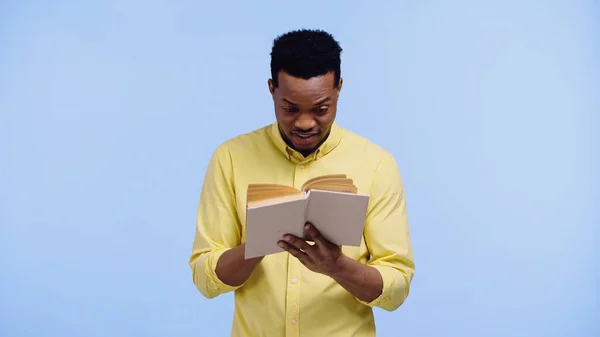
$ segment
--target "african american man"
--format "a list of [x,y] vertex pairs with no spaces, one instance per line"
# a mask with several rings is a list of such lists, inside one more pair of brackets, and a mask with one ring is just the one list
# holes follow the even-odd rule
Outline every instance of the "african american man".
[[[404,191],[397,163],[391,154],[372,142],[336,124],[337,105],[343,82],[340,69],[342,48],[330,34],[319,30],[297,30],[275,38],[271,53],[271,77],[268,81],[268,89],[273,99],[276,121],[272,124],[225,141],[214,151],[204,180],[198,209],[196,231],[190,261],[194,284],[205,297],[212,298],[231,291],[235,292],[235,307],[231,336],[255,337],[298,336],[304,337],[325,336],[375,337],[374,306],[390,311],[396,310],[407,298],[414,271],[413,255],[409,235]],[[306,229],[312,244],[296,237],[286,235],[279,243],[283,252],[255,258],[244,259],[246,192],[249,183],[281,184],[299,187],[311,177],[342,172],[352,178],[359,191],[370,196],[362,241],[359,247],[338,246],[325,240],[312,225]]]

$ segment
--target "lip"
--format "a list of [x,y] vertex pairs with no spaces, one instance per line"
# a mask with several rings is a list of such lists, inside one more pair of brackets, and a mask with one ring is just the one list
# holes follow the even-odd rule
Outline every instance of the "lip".
[[294,133],[292,136],[293,138],[295,143],[303,145],[308,145],[314,143],[317,139],[317,135],[316,133],[312,134],[306,134],[309,135],[309,136],[305,138],[299,136],[301,135],[299,134]]

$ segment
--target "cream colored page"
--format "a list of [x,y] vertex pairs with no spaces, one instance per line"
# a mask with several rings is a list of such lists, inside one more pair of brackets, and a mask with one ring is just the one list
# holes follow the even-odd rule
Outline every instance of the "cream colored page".
[[316,190],[311,190],[308,194],[308,199],[306,221],[312,223],[321,233],[324,237],[335,244],[351,246],[359,246],[362,240],[364,226],[368,204],[369,196]]
[[301,237],[304,231],[303,228],[305,221],[306,199],[293,200],[277,204],[258,207],[251,207],[247,209],[246,224],[246,240],[245,255],[246,259],[285,251],[277,245],[278,241],[282,239],[285,234],[289,233]]

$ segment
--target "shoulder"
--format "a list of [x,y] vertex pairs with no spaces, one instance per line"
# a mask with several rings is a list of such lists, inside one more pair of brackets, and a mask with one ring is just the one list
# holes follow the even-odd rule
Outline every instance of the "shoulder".
[[345,129],[344,140],[347,146],[354,147],[355,154],[368,166],[371,173],[371,188],[372,195],[376,195],[385,196],[396,193],[402,193],[403,189],[403,185],[402,178],[398,164],[393,154],[380,145],[365,137]]
[[257,149],[263,148],[269,141],[268,131],[271,125],[268,125],[228,139],[220,143],[215,150],[215,153],[223,155],[228,155],[230,156],[239,153],[251,152]]
[[343,141],[344,147],[350,150],[351,149],[358,152],[357,154],[365,158],[369,158],[370,161],[378,163],[396,163],[393,154],[380,145],[365,137],[347,129],[342,128],[344,134]]

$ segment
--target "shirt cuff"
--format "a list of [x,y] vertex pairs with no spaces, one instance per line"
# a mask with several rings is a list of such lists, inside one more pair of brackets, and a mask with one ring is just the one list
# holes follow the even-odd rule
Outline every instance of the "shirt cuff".
[[218,294],[222,294],[239,289],[244,285],[244,283],[237,286],[233,286],[226,284],[217,276],[216,271],[217,264],[220,258],[223,254],[229,250],[229,248],[221,248],[223,249],[218,249],[209,254],[205,263],[205,272],[208,277],[207,284],[208,290],[212,293]]
[[382,291],[380,295],[372,301],[368,302],[355,298],[361,303],[370,307],[379,307],[385,310],[391,311],[398,307],[403,302],[406,297],[406,292],[407,288],[404,276],[397,270],[391,267],[376,265],[370,265],[379,271],[381,275],[383,283]]

